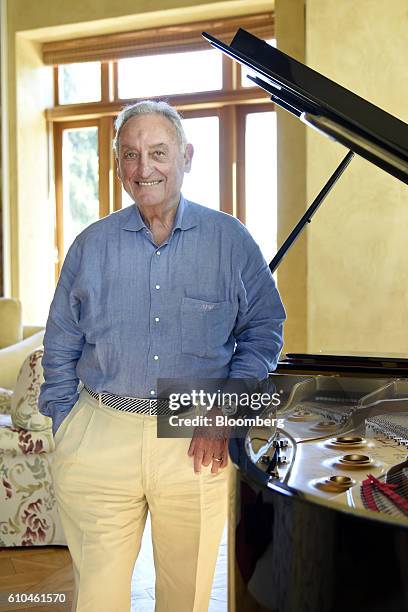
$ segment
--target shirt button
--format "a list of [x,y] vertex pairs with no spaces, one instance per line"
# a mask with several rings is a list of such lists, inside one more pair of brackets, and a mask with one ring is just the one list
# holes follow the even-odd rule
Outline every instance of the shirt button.
[[160,320],[160,318],[159,317],[155,317],[155,320],[154,318],[155,322],[159,322]]
[[160,256],[161,252],[159,251],[157,251],[156,254],[158,256]]
[[158,355],[154,355],[154,360],[158,360],[159,359]]
[[158,284],[156,284],[155,287],[158,291],[160,289],[160,285]]
[[155,395],[155,390],[151,390],[150,393],[150,395]]

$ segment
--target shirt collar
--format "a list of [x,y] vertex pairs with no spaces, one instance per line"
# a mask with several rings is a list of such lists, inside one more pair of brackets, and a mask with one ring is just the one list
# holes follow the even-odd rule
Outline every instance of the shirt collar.
[[[197,216],[190,202],[184,198],[181,193],[179,204],[177,209],[172,232],[176,229],[185,230],[189,229],[198,225],[198,221]],[[123,229],[133,231],[137,231],[147,227],[136,204],[129,206],[129,213],[121,227]]]

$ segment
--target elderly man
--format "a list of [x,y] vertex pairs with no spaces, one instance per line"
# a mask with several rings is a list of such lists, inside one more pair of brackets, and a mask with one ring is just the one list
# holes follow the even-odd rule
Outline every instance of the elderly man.
[[[156,427],[161,404],[157,401],[157,379],[192,377],[265,379],[276,364],[281,347],[284,310],[268,266],[246,228],[237,219],[186,200],[180,193],[184,174],[190,170],[194,147],[188,144],[177,111],[163,102],[144,101],[125,108],[117,118],[115,145],[119,178],[135,204],[102,219],[85,229],[75,240],[67,254],[51,307],[46,329],[43,362],[45,378],[40,397],[40,412],[52,417],[56,446],[53,476],[60,515],[73,561],[76,589],[73,609],[82,612],[129,612],[130,586],[148,509],[151,515],[156,581],[156,611],[207,612],[219,542],[226,518],[228,473],[229,469],[227,439],[196,430],[192,439],[158,437]],[[84,385],[78,396],[78,381]]]

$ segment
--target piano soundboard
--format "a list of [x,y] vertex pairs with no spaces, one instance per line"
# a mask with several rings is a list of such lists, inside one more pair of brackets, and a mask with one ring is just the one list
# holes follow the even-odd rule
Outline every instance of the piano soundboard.
[[283,426],[275,428],[253,427],[247,433],[245,447],[249,458],[269,481],[270,485],[281,483],[306,496],[328,501],[341,508],[354,509],[408,522],[408,380],[325,376],[296,376],[276,374],[272,376],[282,401],[278,409],[272,408],[263,415],[283,421]]

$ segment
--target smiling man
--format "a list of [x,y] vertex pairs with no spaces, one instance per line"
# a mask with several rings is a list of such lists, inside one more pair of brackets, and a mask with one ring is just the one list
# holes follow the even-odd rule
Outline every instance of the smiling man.
[[[143,101],[124,109],[117,118],[115,142],[118,174],[134,204],[91,225],[76,238],[66,257],[49,314],[45,337],[43,362],[45,378],[40,397],[40,412],[52,417],[56,448],[52,472],[60,515],[73,561],[76,589],[73,609],[82,612],[128,612],[130,608],[130,585],[148,510],[151,514],[156,580],[156,612],[207,612],[218,548],[226,517],[229,465],[227,438],[197,428],[192,438],[157,438],[157,415],[166,408],[157,399],[157,381],[161,378],[248,378],[262,380],[275,368],[282,344],[283,306],[266,262],[244,225],[231,216],[186,200],[180,192],[185,172],[190,171],[194,147],[187,142],[178,113],[164,102]],[[84,385],[78,396],[78,381]]]
[[175,215],[179,202],[184,173],[190,171],[193,154],[193,146],[186,143],[184,133],[176,129],[165,116],[156,113],[150,114],[134,115],[120,127],[116,139],[116,146],[118,173],[124,188],[137,205],[153,236],[155,242],[158,246],[169,236]]

